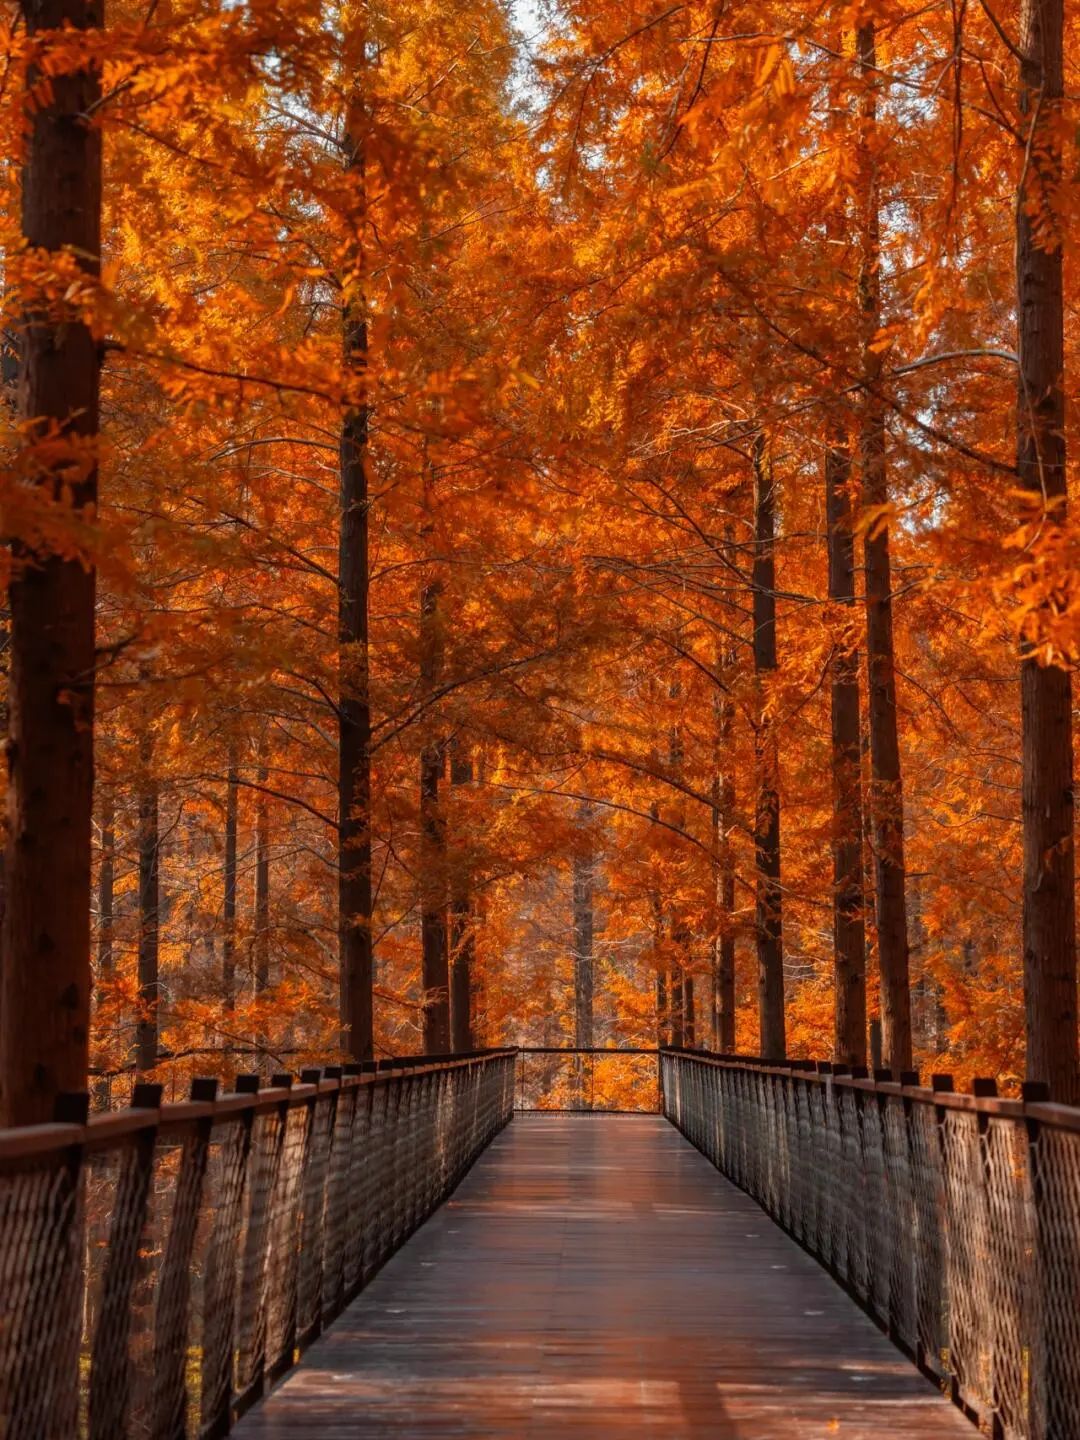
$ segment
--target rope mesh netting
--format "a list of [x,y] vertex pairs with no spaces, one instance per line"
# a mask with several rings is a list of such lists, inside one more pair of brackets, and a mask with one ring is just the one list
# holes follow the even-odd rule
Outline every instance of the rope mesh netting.
[[503,1051],[450,1062],[328,1080],[154,1109],[145,1107],[96,1117],[87,1125],[56,1125],[0,1132],[0,1440],[212,1440],[264,1392],[448,1192],[513,1111],[514,1056]]
[[1080,1435],[1080,1111],[1044,1104],[973,1097],[783,1068],[669,1053],[661,1057],[665,1113],[717,1168],[743,1189],[838,1278],[904,1349],[937,1379],[988,1431],[1004,1440],[1076,1440]]

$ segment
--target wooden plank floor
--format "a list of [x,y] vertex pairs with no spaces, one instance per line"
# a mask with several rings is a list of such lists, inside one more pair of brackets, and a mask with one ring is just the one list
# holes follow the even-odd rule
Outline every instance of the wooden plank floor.
[[709,1437],[713,1440],[944,1440],[978,1433],[910,1365],[818,1266],[660,1117],[522,1116],[500,1134],[453,1196],[389,1263],[276,1391],[238,1426],[239,1440],[351,1440],[355,1437],[614,1437]]

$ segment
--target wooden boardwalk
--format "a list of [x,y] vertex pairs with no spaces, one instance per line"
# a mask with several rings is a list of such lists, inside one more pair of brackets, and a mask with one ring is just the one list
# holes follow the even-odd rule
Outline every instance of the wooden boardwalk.
[[814,1262],[659,1116],[523,1116],[501,1133],[452,1197],[389,1263],[275,1392],[240,1423],[239,1440],[351,1440],[355,1437],[469,1437],[709,1437],[714,1440],[946,1440],[978,1433],[919,1374]]

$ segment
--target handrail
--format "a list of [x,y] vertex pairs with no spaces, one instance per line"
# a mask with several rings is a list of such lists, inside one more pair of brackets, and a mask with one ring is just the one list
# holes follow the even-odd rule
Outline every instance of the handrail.
[[1022,1100],[997,1097],[993,1080],[976,1081],[973,1094],[956,1093],[949,1075],[935,1075],[927,1088],[911,1072],[895,1080],[880,1070],[876,1077],[825,1064],[757,1062],[668,1049],[661,1056],[664,1112],[719,1170],[748,1193],[837,1279],[911,1358],[938,1381],[965,1412],[1000,1440],[1067,1440],[1080,1430],[1080,1109],[1048,1103],[1045,1086],[1027,1085]]
[[[947,1074],[934,1074],[928,1087],[911,1080],[875,1078],[864,1068],[853,1068],[822,1061],[768,1061],[675,1047],[664,1047],[660,1053],[691,1059],[707,1064],[775,1076],[790,1076],[809,1083],[831,1084],[835,1087],[879,1095],[894,1095],[951,1110],[960,1110],[1019,1119],[1025,1118],[1080,1134],[1080,1106],[1071,1106],[1043,1099],[1002,1097],[995,1094],[959,1092],[952,1089],[953,1077]],[[1038,1082],[1026,1082],[1024,1088],[1028,1096],[1044,1093]],[[892,1072],[880,1071],[880,1077]]]
[[[484,1058],[515,1054],[513,1047],[463,1053],[455,1056],[401,1056],[384,1061],[321,1067],[318,1078],[294,1084],[292,1075],[276,1076],[270,1086],[214,1094],[214,1098],[163,1103],[158,1106],[131,1105],[118,1110],[92,1114],[82,1124],[49,1123],[0,1129],[0,1162],[71,1145],[93,1147],[114,1142],[150,1125],[163,1134],[194,1119],[244,1112],[261,1113],[284,1104],[288,1110],[305,1104],[314,1096],[347,1091],[355,1087],[382,1086],[399,1073],[461,1068]],[[209,1089],[216,1081],[201,1079],[194,1084]],[[238,1081],[256,1081],[259,1077],[242,1075]],[[301,1076],[317,1073],[305,1070]]]
[[655,1056],[659,1054],[658,1047],[610,1046],[519,1046],[515,1047],[519,1054],[550,1055],[588,1055],[592,1056],[643,1055]]
[[160,1105],[160,1086],[138,1085],[128,1110],[86,1118],[86,1097],[66,1099],[60,1123],[0,1132],[0,1436],[5,1440],[57,1440],[68,1435],[107,1440],[136,1433],[151,1440],[222,1437],[439,1203],[512,1114],[515,1051],[502,1049],[455,1057],[398,1056],[388,1065],[332,1067],[276,1077],[267,1088],[254,1076],[239,1076],[236,1092],[218,1096],[216,1081],[195,1081],[189,1101]]

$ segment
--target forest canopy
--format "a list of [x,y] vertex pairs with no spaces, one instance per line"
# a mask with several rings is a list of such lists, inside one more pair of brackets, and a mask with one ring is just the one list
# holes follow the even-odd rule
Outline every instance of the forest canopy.
[[90,1088],[99,1106],[123,1102],[137,1076],[165,1081],[496,1045],[687,1045],[733,1053],[1049,1082],[1056,1098],[1078,1101],[1071,673],[1077,657],[1078,536],[1066,502],[1076,379],[1077,38],[1059,0],[873,0],[799,7],[782,0],[551,0],[19,0],[0,18],[4,706],[8,756],[0,994],[0,1120],[49,1120],[57,1092]]

